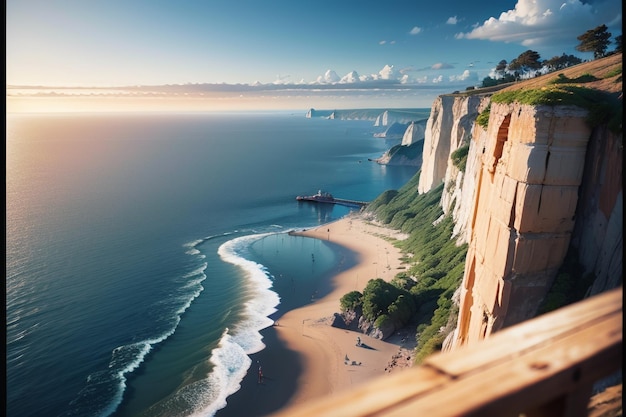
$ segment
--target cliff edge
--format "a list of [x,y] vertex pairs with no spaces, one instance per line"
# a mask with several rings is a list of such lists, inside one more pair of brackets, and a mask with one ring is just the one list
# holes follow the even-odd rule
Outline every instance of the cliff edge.
[[[445,182],[441,203],[444,213],[451,213],[455,221],[454,235],[458,243],[469,243],[463,280],[459,293],[459,312],[456,329],[447,340],[444,349],[478,341],[503,328],[536,316],[569,250],[577,253],[584,272],[594,278],[586,293],[591,295],[622,285],[622,170],[623,152],[621,122],[617,131],[604,121],[593,123],[596,111],[567,98],[563,101],[530,103],[526,97],[556,88],[569,88],[572,94],[597,95],[599,108],[621,114],[622,98],[622,54],[617,54],[502,88],[498,92],[477,90],[471,92],[441,96],[434,102],[426,129],[418,191],[424,193]],[[466,146],[462,164],[453,157]],[[479,116],[488,121],[477,124]]]

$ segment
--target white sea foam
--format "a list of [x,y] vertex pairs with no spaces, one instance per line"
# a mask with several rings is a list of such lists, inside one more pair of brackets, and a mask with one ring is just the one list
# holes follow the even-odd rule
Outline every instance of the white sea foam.
[[238,391],[241,387],[241,382],[245,376],[252,362],[248,355],[258,352],[264,348],[260,331],[272,325],[273,321],[268,317],[275,312],[280,300],[278,294],[271,290],[272,283],[264,266],[244,258],[246,250],[253,241],[263,238],[272,233],[263,233],[233,239],[221,245],[218,250],[219,256],[225,261],[240,267],[245,272],[250,298],[245,304],[244,320],[231,329],[226,329],[223,334],[218,347],[212,351],[210,360],[215,366],[206,379],[194,383],[187,386],[178,393],[177,398],[193,405],[193,417],[212,416],[227,405],[227,397]]
[[212,239],[228,236],[237,232],[235,231],[233,232],[226,232],[221,234],[208,236],[204,237],[205,238],[195,240],[184,245],[187,249],[185,253],[191,255],[199,255],[203,258],[206,256],[202,255],[197,247],[202,244]]
[[176,395],[158,407],[159,409],[170,410],[186,408],[185,416],[200,417],[211,417],[227,405],[227,398],[241,388],[241,383],[252,363],[249,355],[262,350],[265,346],[262,341],[261,330],[274,324],[269,317],[275,310],[280,301],[277,293],[271,290],[272,284],[265,266],[245,259],[246,251],[251,243],[273,233],[261,233],[233,239],[219,246],[218,253],[221,259],[242,269],[247,280],[243,292],[250,295],[244,305],[244,319],[233,327],[224,329],[217,347],[213,349],[209,360],[214,366],[206,378],[189,384],[177,391]]
[[227,328],[223,334],[218,347],[214,349],[210,360],[215,366],[208,378],[188,385],[177,393],[178,400],[182,400],[192,407],[192,417],[203,417],[214,416],[216,412],[227,405],[227,397],[241,389],[240,383],[245,376],[252,362],[244,350],[231,336]]

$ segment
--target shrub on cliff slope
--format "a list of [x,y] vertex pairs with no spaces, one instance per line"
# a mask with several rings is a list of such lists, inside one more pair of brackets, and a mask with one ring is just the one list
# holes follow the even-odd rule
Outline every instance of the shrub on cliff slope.
[[462,279],[467,245],[457,246],[452,238],[453,221],[450,215],[440,218],[443,213],[439,203],[443,189],[443,184],[429,192],[420,195],[417,191],[418,174],[399,190],[395,196],[386,203],[368,207],[368,211],[373,211],[377,218],[392,227],[401,230],[410,236],[405,240],[396,243],[404,252],[413,254],[408,270],[397,275],[391,283],[396,286],[408,290],[414,301],[417,309],[412,318],[417,328],[416,362],[418,363],[431,353],[440,349],[447,332],[453,328],[449,323],[456,323],[455,307],[451,299],[454,292],[459,286]]
[[453,165],[457,167],[461,172],[465,172],[469,149],[469,143],[458,148],[452,153],[450,157],[453,163]]

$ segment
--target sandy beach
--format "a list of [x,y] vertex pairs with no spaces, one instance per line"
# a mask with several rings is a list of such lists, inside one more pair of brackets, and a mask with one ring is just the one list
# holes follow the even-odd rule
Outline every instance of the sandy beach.
[[[339,300],[345,294],[354,290],[362,291],[369,280],[378,277],[388,282],[402,269],[401,252],[389,242],[388,238],[399,239],[405,238],[396,231],[376,225],[357,213],[313,229],[291,233],[334,242],[359,254],[356,265],[337,274],[333,279],[331,293],[309,305],[285,313],[274,327],[280,340],[284,341],[288,348],[303,355],[303,369],[298,378],[295,393],[287,405],[289,407],[312,399],[334,394],[406,367],[412,363],[411,353],[415,345],[415,334],[397,333],[385,342],[356,332],[330,326],[334,316],[339,310]],[[357,336],[364,346],[356,346]]]
[[[289,301],[297,306],[276,312],[274,325],[260,331],[266,348],[250,356],[253,363],[241,383],[241,388],[227,399],[228,406],[217,412],[216,417],[265,416],[325,396],[332,395],[376,378],[381,378],[411,366],[415,340],[415,331],[401,331],[384,341],[369,337],[361,333],[332,326],[334,315],[340,312],[340,297],[355,289],[362,292],[369,279],[381,278],[389,282],[403,267],[400,252],[389,239],[405,239],[403,235],[394,230],[379,226],[356,212],[337,221],[306,230],[292,231],[292,235],[314,238],[333,243],[341,260],[337,270],[322,274],[315,286],[319,290],[320,298],[311,298],[312,287],[290,294],[296,298]],[[258,368],[262,364],[263,378],[258,378]],[[357,337],[361,338],[362,346],[356,346]]]

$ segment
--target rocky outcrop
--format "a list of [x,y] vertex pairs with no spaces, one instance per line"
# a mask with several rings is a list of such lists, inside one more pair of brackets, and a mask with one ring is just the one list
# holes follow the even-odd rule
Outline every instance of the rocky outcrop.
[[387,321],[381,325],[383,327],[376,327],[373,322],[366,320],[359,308],[358,311],[351,310],[341,313],[335,313],[331,322],[331,326],[338,328],[351,330],[365,334],[376,339],[385,340],[394,334],[397,330],[391,321]]
[[423,119],[423,120],[412,122],[408,125],[402,137],[401,146],[409,146],[415,143],[424,139],[425,135],[426,124],[429,119]]
[[422,156],[424,140],[425,127],[428,119],[423,119],[419,121],[409,123],[403,132],[401,144],[394,146],[388,150],[379,158],[374,161],[382,165],[394,165],[411,166],[420,168],[422,164]]
[[372,136],[376,137],[388,139],[401,139],[405,133],[407,129],[407,124],[397,122],[393,122],[393,123],[389,125],[385,131],[380,133],[376,133]]
[[376,162],[382,165],[390,165],[413,166],[419,169],[422,162],[422,158],[423,140],[422,140],[407,146],[401,145],[397,145],[391,148],[387,151],[379,158],[374,160]]
[[376,119],[374,126],[389,126],[394,123],[407,124],[413,121],[416,121],[420,113],[415,111],[399,110],[384,110]]

